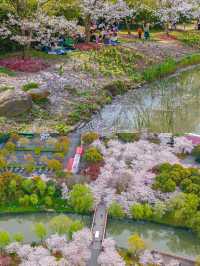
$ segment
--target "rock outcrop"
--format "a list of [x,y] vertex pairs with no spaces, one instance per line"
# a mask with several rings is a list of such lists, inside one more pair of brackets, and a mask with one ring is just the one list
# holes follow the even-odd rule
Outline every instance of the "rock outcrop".
[[7,90],[7,91],[0,93],[0,116],[12,117],[17,116],[26,112],[30,110],[32,106],[32,101],[31,96],[24,92],[19,92],[11,90]]

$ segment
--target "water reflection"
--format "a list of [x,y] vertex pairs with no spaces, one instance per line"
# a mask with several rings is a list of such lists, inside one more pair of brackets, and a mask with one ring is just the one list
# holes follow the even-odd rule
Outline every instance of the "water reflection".
[[170,253],[189,257],[193,258],[200,254],[200,240],[191,232],[187,230],[174,228],[166,226],[151,223],[133,222],[129,223],[120,221],[113,221],[109,223],[107,230],[107,235],[112,237],[117,241],[118,246],[126,248],[128,247],[127,242],[128,237],[133,233],[137,233],[147,242],[147,246],[151,249],[157,249],[166,252]]
[[176,76],[157,82],[134,91],[130,92],[116,100],[110,105],[106,106],[101,112],[100,114],[96,115],[92,121],[88,124],[84,130],[93,129],[91,130],[107,131],[128,130],[128,131],[140,128],[147,128],[155,132],[191,132],[200,133],[200,67],[196,67],[196,68],[185,71]]
[[[0,216],[0,230],[5,230],[9,232],[10,232],[12,236],[14,233],[19,232],[23,234],[24,236],[25,242],[28,242],[37,241],[37,239],[35,236],[33,228],[34,228],[34,224],[37,223],[41,222],[45,224],[48,230],[48,225],[48,224],[50,220],[54,217],[60,214],[50,213],[52,214],[42,213],[37,213],[37,214],[7,215]],[[70,218],[79,220],[83,222],[86,226],[90,226],[91,220],[89,216],[84,216],[72,214],[67,214]],[[49,234],[51,233],[49,229]]]
[[[200,241],[194,234],[189,231],[155,224],[151,223],[141,222],[115,221],[111,220],[113,221],[109,221],[107,229],[107,236],[112,236],[116,241],[119,247],[127,248],[127,241],[130,235],[134,233],[138,233],[146,241],[147,245],[150,249],[157,249],[162,251],[190,257],[195,257],[200,254]],[[5,230],[10,231],[11,235],[17,232],[21,232],[25,237],[25,242],[38,241],[33,231],[33,225],[38,222],[42,222],[48,227],[48,223],[52,217],[56,215],[55,213],[49,214],[41,213],[40,214],[10,215],[0,216],[0,230]],[[91,226],[92,217],[79,215],[67,214],[71,218],[80,220],[87,226]]]

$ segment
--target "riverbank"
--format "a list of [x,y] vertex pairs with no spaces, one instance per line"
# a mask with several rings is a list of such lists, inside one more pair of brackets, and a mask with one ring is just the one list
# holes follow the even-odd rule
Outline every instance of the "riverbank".
[[[186,230],[159,225],[147,222],[139,222],[133,221],[129,223],[125,220],[118,221],[110,220],[109,219],[106,233],[106,237],[110,237],[114,239],[118,248],[127,249],[128,247],[128,239],[132,234],[137,233],[145,242],[147,249],[154,250],[158,250],[165,253],[172,254],[183,257],[187,257],[193,260],[198,254],[199,241],[196,236],[192,234]],[[20,214],[0,216],[0,226],[1,230],[6,230],[11,234],[18,233],[22,233],[24,236],[24,243],[31,243],[34,241],[38,241],[34,233],[31,229],[35,223],[43,223],[48,231],[48,224],[51,219],[60,213],[34,213],[32,214]],[[73,214],[66,214],[69,218],[81,221],[85,226],[90,227],[92,221],[92,217],[83,215]]]
[[[39,89],[44,87],[51,93],[45,101],[35,101],[31,110],[17,117],[2,117],[0,121],[0,127],[3,132],[13,130],[19,131],[46,132],[53,132],[66,133],[70,130],[72,130],[82,123],[90,120],[92,115],[100,111],[103,106],[111,103],[115,96],[123,94],[130,90],[140,88],[144,83],[153,81],[162,78],[175,72],[182,68],[200,63],[200,55],[196,49],[183,46],[180,42],[176,41],[163,44],[164,43],[158,41],[140,42],[130,39],[126,43],[122,43],[119,47],[103,47],[97,51],[78,52],[72,53],[66,57],[53,58],[49,57],[42,59],[49,63],[50,67],[37,73],[29,73],[17,72],[15,76],[3,75],[0,76],[0,81],[4,88],[15,87],[16,91],[20,91],[23,86],[32,82],[38,84]],[[34,52],[30,52],[30,56],[42,58],[41,53]],[[168,46],[168,53],[163,53]],[[62,73],[59,71],[62,65]]]

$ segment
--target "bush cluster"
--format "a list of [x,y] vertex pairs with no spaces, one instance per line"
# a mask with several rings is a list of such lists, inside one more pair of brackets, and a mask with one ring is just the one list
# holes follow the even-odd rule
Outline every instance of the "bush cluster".
[[9,172],[5,172],[0,175],[0,184],[1,188],[0,195],[0,204],[2,207],[6,205],[21,206],[26,207],[30,206],[39,207],[41,206],[46,207],[53,207],[56,200],[59,195],[58,187],[52,182],[48,182],[46,183],[39,178],[38,176],[33,179],[28,179],[24,178],[19,175]]
[[84,134],[83,133],[82,140],[84,143],[84,144],[88,145],[92,143],[96,140],[99,139],[99,134],[95,132],[88,132]]
[[103,161],[103,157],[102,155],[97,148],[93,147],[89,147],[85,152],[84,156],[84,160],[89,163],[98,163]]
[[185,168],[178,164],[171,165],[171,164],[166,163],[161,165],[156,169],[156,170],[158,174],[155,179],[155,183],[153,184],[153,188],[161,190],[163,192],[171,192],[175,191],[176,187],[179,187],[183,192],[188,193],[192,193],[198,195],[200,195],[200,171],[196,168]]

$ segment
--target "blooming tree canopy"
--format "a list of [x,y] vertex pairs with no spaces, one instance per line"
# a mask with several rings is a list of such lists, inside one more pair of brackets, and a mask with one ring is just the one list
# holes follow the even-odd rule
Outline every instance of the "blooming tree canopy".
[[157,14],[160,20],[165,26],[166,32],[168,33],[170,24],[174,24],[178,22],[179,22],[180,18],[183,17],[192,19],[190,18],[192,18],[194,14],[193,12],[197,9],[197,5],[195,1],[185,0],[159,0],[158,3],[158,7]]
[[33,44],[42,43],[40,44],[49,46],[53,42],[57,42],[61,35],[71,34],[76,32],[76,28],[77,24],[75,21],[70,21],[66,20],[64,16],[56,17],[50,17],[43,12],[42,9],[38,9],[35,13],[30,16],[26,17],[21,17],[17,15],[8,14],[8,20],[4,21],[0,28],[0,38],[8,38],[11,40],[16,42],[21,45],[24,49],[29,47]]
[[82,0],[81,3],[81,13],[85,23],[85,28],[86,40],[89,41],[90,35],[90,28],[92,20],[96,20],[100,18],[102,18],[106,20],[106,22],[109,22],[113,20],[113,19],[118,20],[119,20],[128,16],[131,16],[132,12],[124,1],[125,0],[117,0],[116,3],[111,3],[105,0]]
[[103,253],[102,251],[98,259],[98,261],[99,265],[104,266],[108,266],[106,265],[113,266],[125,266],[125,263],[122,258],[118,253],[116,250],[115,245],[115,241],[109,238],[108,239],[104,239],[103,244]]

